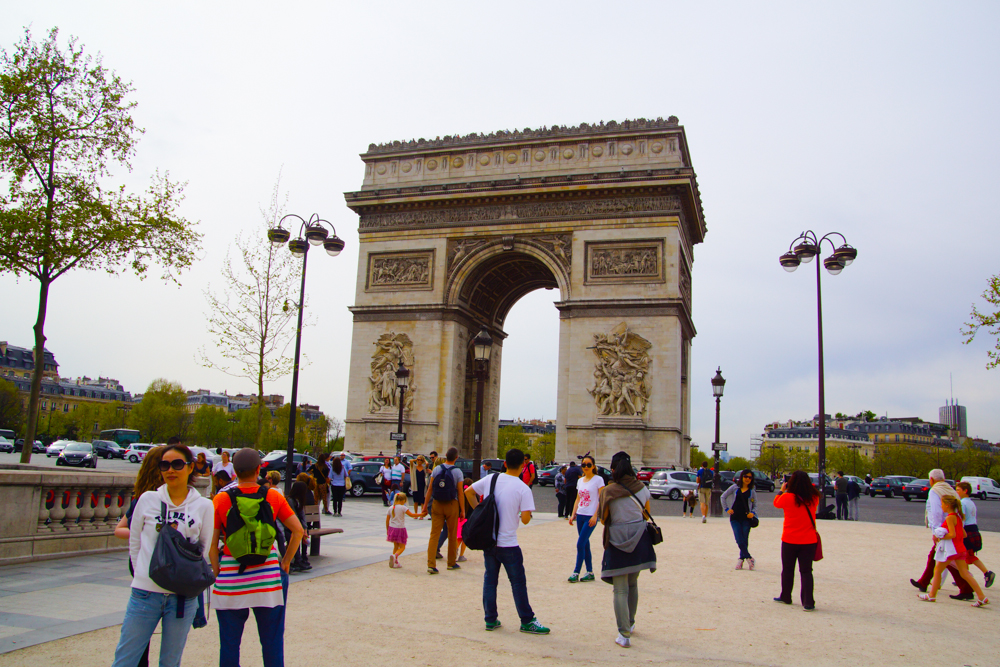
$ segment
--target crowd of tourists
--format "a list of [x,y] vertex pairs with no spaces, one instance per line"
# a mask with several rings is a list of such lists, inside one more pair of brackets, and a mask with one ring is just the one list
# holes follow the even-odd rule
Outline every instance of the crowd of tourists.
[[[207,625],[206,609],[214,609],[219,625],[220,667],[238,667],[243,628],[253,610],[265,667],[283,666],[285,614],[290,572],[308,570],[306,508],[324,501],[327,514],[340,515],[350,467],[345,458],[322,456],[297,474],[286,499],[276,470],[261,478],[261,457],[255,449],[244,449],[216,464],[213,482],[226,481],[209,500],[192,486],[192,476],[206,468],[177,437],[146,454],[136,479],[133,500],[114,533],[128,542],[132,589],[113,662],[114,667],[148,666],[149,639],[160,625],[160,666],[179,666],[189,630]],[[535,509],[531,486],[538,474],[529,456],[517,449],[508,450],[501,472],[483,468],[478,482],[465,477],[457,464],[458,450],[453,447],[440,460],[436,452],[410,460],[413,509],[401,487],[403,471],[398,460],[386,460],[384,474],[391,482],[384,494],[387,539],[393,546],[389,567],[398,568],[408,541],[406,518],[432,520],[427,549],[427,573],[438,575],[437,561],[444,558],[448,570],[460,570],[466,547],[484,551],[483,604],[486,631],[501,629],[496,600],[501,567],[509,580],[521,632],[542,635],[551,632],[536,617],[529,600],[523,556],[516,531],[530,522]],[[664,539],[650,512],[650,492],[638,479],[628,453],[619,451],[612,459],[609,483],[597,473],[596,459],[589,455],[561,469],[556,477],[557,492],[564,497],[558,513],[577,529],[575,562],[569,583],[601,580],[611,585],[618,645],[628,649],[635,631],[639,573],[657,568],[655,546]],[[990,603],[983,590],[992,586],[996,576],[977,555],[982,545],[969,483],[950,486],[941,470],[932,470],[926,513],[932,544],[923,576],[910,582],[921,591],[919,600],[935,603],[945,569],[952,574],[960,593],[950,596],[981,607]],[[775,602],[791,605],[796,569],[799,573],[799,601],[806,612],[816,609],[812,565],[824,556],[815,517],[822,497],[805,471],[794,471],[782,485],[772,504],[783,511],[780,590]],[[720,498],[739,550],[736,569],[756,569],[750,550],[750,534],[759,523],[753,471],[745,469]],[[590,538],[599,523],[603,526],[601,568],[595,573]],[[685,514],[700,500],[705,522],[709,498],[701,492],[685,497]],[[981,586],[968,566],[975,566],[984,576]]]

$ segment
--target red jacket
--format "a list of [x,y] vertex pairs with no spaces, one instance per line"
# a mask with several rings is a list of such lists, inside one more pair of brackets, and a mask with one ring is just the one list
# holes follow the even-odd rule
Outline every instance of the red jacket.
[[774,507],[782,509],[784,513],[784,520],[781,541],[791,544],[813,544],[817,542],[818,538],[814,523],[815,513],[819,503],[819,498],[815,498],[808,507],[798,505],[796,496],[791,493],[779,493],[773,500]]

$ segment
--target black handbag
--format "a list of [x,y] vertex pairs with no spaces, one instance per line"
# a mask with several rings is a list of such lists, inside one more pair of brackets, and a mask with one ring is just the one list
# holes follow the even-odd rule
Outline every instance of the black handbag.
[[152,581],[162,588],[184,598],[195,598],[215,582],[215,576],[209,563],[204,558],[201,542],[191,543],[175,528],[167,522],[167,509],[165,503],[161,502],[161,522],[156,527],[158,534],[149,565],[149,576]]
[[632,491],[626,488],[629,492],[634,500],[639,506],[643,516],[646,520],[646,532],[654,546],[663,542],[662,531],[652,518],[652,516],[646,512],[645,508]]

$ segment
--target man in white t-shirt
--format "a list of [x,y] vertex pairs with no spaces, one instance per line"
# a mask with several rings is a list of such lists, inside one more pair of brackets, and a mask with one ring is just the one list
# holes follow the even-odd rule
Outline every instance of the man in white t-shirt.
[[474,508],[478,505],[480,496],[485,497],[489,495],[494,480],[496,480],[495,497],[499,518],[497,546],[484,552],[485,568],[483,590],[483,601],[487,631],[500,629],[496,602],[499,573],[502,564],[506,571],[512,590],[516,609],[520,619],[520,631],[531,634],[548,634],[550,629],[539,624],[529,604],[522,553],[517,541],[518,523],[529,524],[534,507],[533,496],[530,489],[520,478],[525,459],[524,453],[518,449],[510,449],[506,454],[506,471],[502,474],[485,476],[464,491],[469,504]]

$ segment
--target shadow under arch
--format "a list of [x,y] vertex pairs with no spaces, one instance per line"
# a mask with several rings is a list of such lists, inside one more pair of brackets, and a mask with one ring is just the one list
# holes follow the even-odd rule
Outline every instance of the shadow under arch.
[[560,289],[560,300],[565,301],[570,298],[570,284],[567,267],[540,244],[527,240],[498,240],[479,247],[462,260],[450,278],[445,291],[445,300],[448,305],[463,307],[487,325],[501,330],[506,317],[516,302],[529,293],[538,289]]

